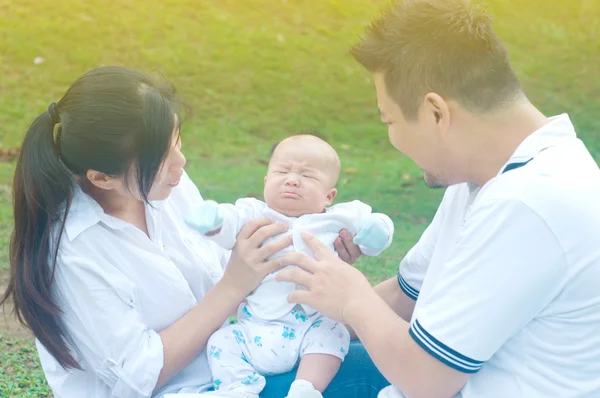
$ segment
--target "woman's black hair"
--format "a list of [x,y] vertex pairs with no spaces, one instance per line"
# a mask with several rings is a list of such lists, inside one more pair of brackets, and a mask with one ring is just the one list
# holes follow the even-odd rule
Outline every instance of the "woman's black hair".
[[10,246],[10,278],[7,289],[0,299],[2,305],[12,298],[19,321],[31,329],[34,335],[63,368],[80,368],[69,346],[67,334],[60,320],[61,311],[53,294],[52,287],[58,250],[71,203],[76,182],[74,176],[84,177],[89,169],[111,176],[128,176],[131,169],[137,180],[137,191],[146,203],[153,182],[171,146],[179,110],[174,88],[170,84],[156,81],[147,75],[124,67],[106,66],[91,70],[75,81],[62,98],[34,120],[26,134],[17,164],[13,182],[14,226]]

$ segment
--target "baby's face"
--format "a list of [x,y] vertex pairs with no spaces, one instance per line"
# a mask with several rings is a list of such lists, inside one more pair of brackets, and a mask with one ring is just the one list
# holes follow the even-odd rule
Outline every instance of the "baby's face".
[[293,217],[323,212],[325,207],[332,203],[337,193],[335,187],[338,172],[332,164],[331,157],[331,149],[328,153],[312,142],[306,143],[287,143],[283,141],[277,148],[271,159],[265,180],[264,193],[265,201],[270,208],[282,214]]

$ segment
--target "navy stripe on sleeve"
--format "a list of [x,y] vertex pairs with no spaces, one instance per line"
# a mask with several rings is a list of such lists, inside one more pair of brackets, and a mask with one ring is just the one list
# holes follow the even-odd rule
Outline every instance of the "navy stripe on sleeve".
[[461,354],[442,343],[424,329],[416,319],[409,329],[409,333],[414,340],[426,351],[431,355],[445,364],[455,369],[464,373],[475,373],[480,370],[484,362],[475,360]]
[[528,164],[533,158],[528,160],[527,161],[515,163],[511,163],[506,166],[502,172],[503,173],[520,168]]
[[419,291],[410,286],[403,278],[399,271],[398,276],[398,282],[401,289],[407,296],[416,301],[418,297],[419,293]]

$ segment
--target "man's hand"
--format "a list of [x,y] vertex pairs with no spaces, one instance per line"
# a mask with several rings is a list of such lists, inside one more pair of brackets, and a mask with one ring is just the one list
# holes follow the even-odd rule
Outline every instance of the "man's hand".
[[282,270],[275,278],[279,281],[286,281],[305,286],[309,290],[297,290],[291,293],[288,298],[289,302],[309,305],[326,316],[337,321],[344,322],[344,314],[365,295],[373,294],[373,290],[369,282],[360,271],[343,261],[314,236],[303,232],[303,237],[306,243],[315,255],[316,260],[303,253],[288,253],[282,257],[283,263],[300,267]]

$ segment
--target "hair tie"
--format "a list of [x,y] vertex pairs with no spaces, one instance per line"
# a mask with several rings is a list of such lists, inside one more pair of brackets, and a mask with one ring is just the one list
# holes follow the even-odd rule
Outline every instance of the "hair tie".
[[56,111],[55,106],[56,105],[54,102],[49,105],[47,110],[54,125],[60,123],[60,119]]

